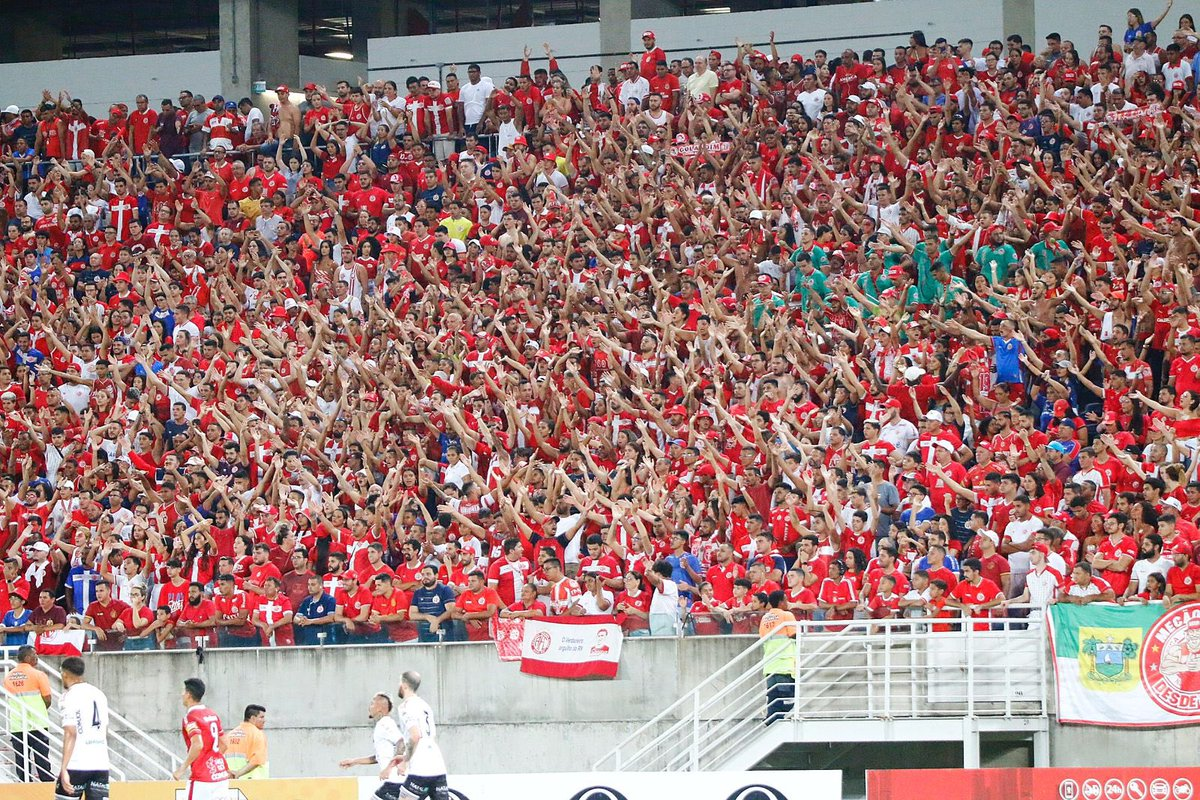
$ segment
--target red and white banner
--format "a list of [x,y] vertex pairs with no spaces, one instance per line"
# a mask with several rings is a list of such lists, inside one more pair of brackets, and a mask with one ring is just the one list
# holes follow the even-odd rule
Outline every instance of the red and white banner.
[[872,770],[867,773],[868,800],[924,800],[929,797],[952,797],[956,800],[1091,800],[1196,800],[1196,787],[1200,786],[1200,769],[1187,767],[1118,768],[1097,767],[1093,768],[993,769],[967,770]]
[[499,660],[509,662],[521,660],[521,647],[524,634],[525,619],[519,618],[504,618],[496,617],[494,621],[494,638]]
[[609,616],[564,616],[560,617],[534,618],[525,620],[521,651],[521,671],[528,674],[567,679],[612,679],[617,675],[623,638],[620,626]]
[[[689,143],[687,144],[672,145],[670,149],[670,154],[677,157],[684,156],[689,157],[696,156],[700,151],[700,143]],[[706,151],[710,153],[726,153],[730,151],[732,146],[731,142],[727,141],[711,141],[705,145]]]
[[35,639],[35,649],[38,655],[68,656],[81,656],[85,646],[86,640],[86,632],[81,630],[58,630],[40,634]]

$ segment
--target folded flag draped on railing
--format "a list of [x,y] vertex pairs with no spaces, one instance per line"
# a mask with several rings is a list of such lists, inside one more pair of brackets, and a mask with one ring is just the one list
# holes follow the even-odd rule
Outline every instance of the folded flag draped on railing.
[[78,629],[67,630],[63,629],[38,634],[35,641],[35,650],[40,655],[67,656],[78,656],[82,654],[86,640],[86,632]]
[[1050,632],[1056,679],[1059,722],[1120,726],[1186,725],[1200,722],[1200,603],[1187,603],[1164,612],[1160,603],[1145,605],[1083,605],[1056,604],[1050,608]]
[[565,616],[524,619],[497,619],[495,640],[500,661],[521,661],[521,671],[529,674],[564,679],[611,679],[617,675],[623,638],[620,626],[609,616]]

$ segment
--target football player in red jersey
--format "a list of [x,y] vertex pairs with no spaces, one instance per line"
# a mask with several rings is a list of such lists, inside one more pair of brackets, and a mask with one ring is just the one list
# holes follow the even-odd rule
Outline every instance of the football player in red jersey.
[[182,780],[185,774],[189,775],[187,786],[187,800],[228,800],[230,774],[224,755],[227,745],[219,716],[213,711],[202,704],[206,688],[204,682],[196,677],[185,680],[182,701],[186,710],[182,725],[182,734],[188,749],[186,757],[174,774],[175,780]]

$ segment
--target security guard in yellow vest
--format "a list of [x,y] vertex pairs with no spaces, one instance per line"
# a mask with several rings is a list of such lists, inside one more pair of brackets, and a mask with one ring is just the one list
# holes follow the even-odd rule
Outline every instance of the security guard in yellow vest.
[[55,778],[51,771],[48,732],[50,724],[48,711],[51,703],[51,687],[47,675],[37,668],[38,657],[33,646],[25,645],[17,650],[18,665],[8,672],[4,680],[4,701],[8,706],[9,732],[11,745],[15,754],[16,775],[19,782],[53,782]]

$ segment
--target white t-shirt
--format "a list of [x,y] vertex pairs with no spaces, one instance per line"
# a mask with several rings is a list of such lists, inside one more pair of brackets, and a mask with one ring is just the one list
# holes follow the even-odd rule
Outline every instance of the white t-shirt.
[[656,588],[652,597],[649,613],[653,615],[660,614],[676,617],[679,615],[679,593],[677,584],[672,580],[664,578]]
[[[1013,544],[1020,545],[1026,542],[1038,531],[1045,526],[1039,518],[1032,516],[1026,521],[1010,520],[1003,532],[1004,537],[1010,540]],[[1007,556],[1013,575],[1022,575],[1028,572],[1031,566],[1029,552],[1027,551],[1013,553]]]
[[419,740],[414,750],[409,754],[408,767],[409,774],[424,777],[435,777],[445,775],[447,771],[443,756],[436,742],[436,728],[430,706],[420,698],[415,696],[407,699],[400,705],[399,710],[403,734],[411,741],[411,731],[415,728],[419,734]]
[[103,692],[93,685],[86,683],[77,683],[62,695],[60,706],[63,729],[74,727],[78,736],[67,769],[75,771],[108,771],[110,767],[107,739],[109,719],[108,701]]
[[490,77],[482,76],[478,84],[473,84],[468,81],[460,84],[459,93],[459,99],[463,106],[464,125],[477,125],[482,119],[487,100],[496,89]]
[[1152,574],[1159,573],[1165,579],[1170,568],[1174,566],[1173,559],[1160,555],[1158,561],[1151,561],[1147,559],[1141,559],[1134,562],[1131,571],[1131,584],[1135,585],[1135,594],[1146,590],[1148,577]]
[[[373,745],[376,761],[381,766],[390,762],[397,752],[397,743],[401,740],[402,735],[398,726],[394,719],[389,715],[377,720],[373,733]],[[402,782],[404,774],[402,768],[394,767],[385,778],[385,782],[392,783]]]

